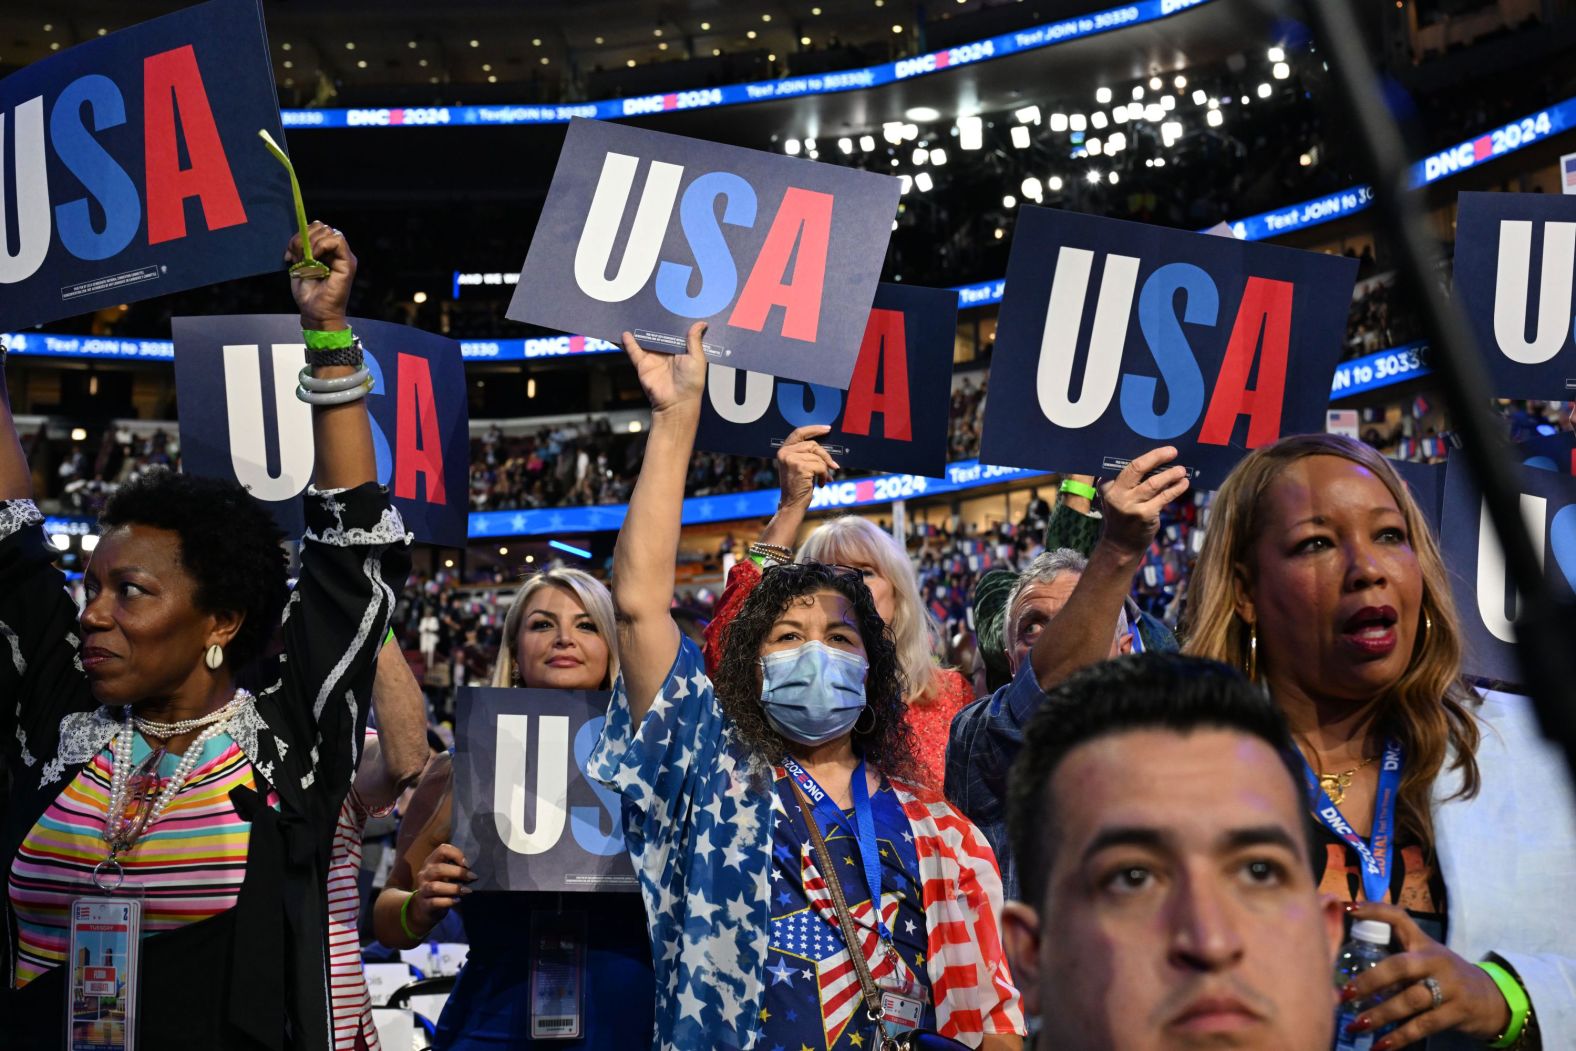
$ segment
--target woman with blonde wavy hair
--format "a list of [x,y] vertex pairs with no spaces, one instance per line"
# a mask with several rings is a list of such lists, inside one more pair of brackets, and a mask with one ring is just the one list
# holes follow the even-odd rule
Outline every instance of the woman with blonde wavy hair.
[[[434,1047],[442,1051],[542,1047],[616,1050],[651,1045],[656,997],[643,903],[637,893],[557,894],[515,891],[468,897],[474,874],[452,841],[452,756],[436,756],[422,775],[399,833],[396,863],[374,909],[374,930],[382,943],[403,949],[422,943],[450,910],[465,901],[460,911],[471,947],[467,963],[440,1019]],[[503,638],[491,685],[561,690],[608,690],[620,671],[614,612],[608,588],[590,574],[571,568],[556,567],[528,576],[514,596],[504,622]],[[579,980],[583,996],[578,1038],[536,1042],[548,1020],[533,1028],[530,976],[536,951],[532,925],[545,913],[556,914],[555,940],[578,939]]]
[[777,454],[781,498],[778,510],[760,538],[730,572],[715,618],[707,628],[705,654],[708,670],[715,673],[726,645],[725,633],[767,567],[792,561],[846,566],[860,571],[896,647],[900,671],[907,686],[908,724],[914,734],[919,783],[940,792],[944,785],[946,745],[952,718],[974,699],[971,683],[956,670],[939,666],[935,656],[941,644],[941,630],[921,601],[915,569],[900,542],[868,520],[851,515],[832,519],[813,530],[796,553],[793,547],[818,481],[829,478],[838,465],[816,439],[828,433],[831,428],[816,424],[795,429]]
[[[1364,443],[1333,435],[1293,436],[1249,454],[1224,481],[1211,506],[1205,542],[1191,580],[1184,652],[1236,664],[1262,684],[1285,714],[1305,762],[1310,804],[1327,849],[1315,857],[1322,890],[1345,900],[1353,917],[1390,924],[1399,952],[1342,991],[1343,998],[1356,1002],[1395,987],[1386,1000],[1363,1011],[1352,1031],[1381,1035],[1374,1051],[1388,1051],[1440,1033],[1428,1047],[1466,1047],[1576,1047],[1576,925],[1568,898],[1576,879],[1576,803],[1558,756],[1541,740],[1531,708],[1521,697],[1472,690],[1462,679],[1459,625],[1439,547],[1414,499],[1390,463]],[[1536,823],[1518,827],[1511,817],[1536,813]]]

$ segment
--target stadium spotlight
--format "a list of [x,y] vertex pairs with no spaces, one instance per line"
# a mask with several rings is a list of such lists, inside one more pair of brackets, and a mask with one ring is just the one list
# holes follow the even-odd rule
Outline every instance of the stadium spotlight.
[[1208,110],[1206,121],[1210,127],[1218,127],[1222,125],[1223,121],[1223,116],[1220,110],[1216,109]]
[[1207,93],[1202,89],[1195,89],[1192,95],[1192,100],[1195,105],[1204,105],[1208,100]]
[[1073,132],[1082,132],[1088,129],[1088,121],[1084,114],[1080,113],[1074,113],[1069,116],[1069,129]]
[[933,181],[928,172],[921,172],[916,175],[915,180],[915,187],[921,192],[929,192],[933,187]]
[[1285,53],[1282,47],[1277,46],[1269,49],[1267,53],[1268,60],[1273,63],[1279,63],[1285,61]]
[[859,140],[859,146],[862,152],[870,152],[874,150],[876,145],[874,137],[870,135],[862,135]]
[[1016,148],[1023,149],[1028,148],[1030,144],[1030,134],[1026,126],[1014,126],[1011,130],[1011,141]]
[[959,143],[960,148],[964,150],[977,150],[983,147],[983,119],[978,116],[959,117],[957,124]]
[[940,147],[930,150],[929,156],[930,162],[933,166],[942,166],[946,164],[948,159],[945,149]]
[[1100,156],[1103,152],[1103,146],[1101,140],[1096,137],[1091,137],[1085,141],[1084,147],[1089,155],[1096,156]]
[[1050,130],[1054,133],[1064,132],[1068,130],[1068,117],[1065,113],[1059,112],[1055,112],[1050,115],[1048,126]]
[[1041,118],[1040,108],[1036,105],[1030,105],[1018,109],[1015,112],[1016,119],[1022,124],[1036,124],[1040,122]]
[[846,155],[852,154],[854,150],[854,146],[852,140],[846,136],[838,139],[838,147],[841,152]]
[[1132,90],[1131,97],[1134,101],[1143,99],[1144,95],[1144,89],[1142,85],[1135,85]]
[[1059,192],[1063,187],[1063,181],[1061,176],[1053,175],[1047,178],[1046,183],[1047,187],[1050,192]]
[[1109,120],[1104,111],[1096,111],[1089,116],[1090,125],[1097,130],[1104,129],[1109,124]]
[[1096,90],[1096,102],[1103,105],[1110,103],[1112,99],[1112,90],[1108,87],[1102,86]]
[[929,122],[937,120],[941,115],[939,111],[931,107],[920,106],[908,109],[905,114],[908,120],[914,122]]
[[1087,175],[1087,181],[1092,184],[1098,184],[1102,179],[1102,174],[1097,170],[1091,169]]
[[1289,66],[1286,62],[1278,62],[1273,66],[1272,73],[1274,79],[1280,80],[1284,80],[1288,78],[1290,73]]
[[1263,99],[1271,96],[1273,90],[1271,86],[1267,81],[1258,85],[1256,92],[1259,98]]
[[1017,204],[1017,199],[1013,196],[1009,194],[1003,197],[1002,202],[1003,209],[1013,209]]
[[911,162],[916,165],[922,165],[927,162],[929,155],[928,151],[923,147],[916,147],[912,153]]

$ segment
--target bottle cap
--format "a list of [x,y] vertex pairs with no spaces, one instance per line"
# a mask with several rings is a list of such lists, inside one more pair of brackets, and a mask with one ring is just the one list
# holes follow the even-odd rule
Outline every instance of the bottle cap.
[[1351,934],[1353,938],[1376,945],[1385,946],[1389,944],[1391,937],[1391,928],[1389,924],[1384,922],[1371,920],[1359,920],[1352,923]]

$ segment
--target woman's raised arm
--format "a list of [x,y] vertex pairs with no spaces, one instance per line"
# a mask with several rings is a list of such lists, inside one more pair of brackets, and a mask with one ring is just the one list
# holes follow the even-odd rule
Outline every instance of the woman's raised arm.
[[[376,479],[376,461],[364,396],[336,405],[314,405],[315,485],[320,489],[348,489]],[[341,231],[315,221],[307,230],[313,257],[329,266],[330,274],[322,279],[291,278],[292,291],[300,311],[302,329],[306,332],[336,333],[346,331],[348,302],[358,263]],[[359,365],[313,365],[310,370],[315,380],[330,381],[355,374]],[[299,234],[292,238],[286,252],[286,262],[293,264],[304,258]]]
[[615,549],[612,594],[619,624],[621,668],[631,715],[638,725],[667,676],[677,654],[680,634],[670,615],[686,476],[698,422],[707,366],[700,342],[707,326],[698,322],[690,328],[684,355],[644,351],[627,331],[622,340],[652,408],[652,424],[641,469]]

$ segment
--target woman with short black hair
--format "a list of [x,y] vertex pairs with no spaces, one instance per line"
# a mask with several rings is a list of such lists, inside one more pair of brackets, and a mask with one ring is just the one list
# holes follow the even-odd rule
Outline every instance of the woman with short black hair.
[[[369,377],[344,315],[357,261],[339,232],[317,222],[310,229],[311,254],[331,268],[324,279],[292,281],[310,354],[297,396],[313,404],[317,488],[308,491],[299,582],[287,592],[285,556],[269,515],[238,485],[156,471],[117,493],[101,518],[102,536],[84,573],[85,605],[79,612],[66,590],[31,495],[31,481],[0,377],[0,659],[0,752],[14,782],[0,828],[8,937],[0,968],[0,1028],[10,1049],[60,1049],[66,1040],[67,989],[80,961],[68,960],[73,902],[135,884],[142,902],[137,1045],[165,1050],[330,1048],[326,879],[334,829],[360,754],[378,652],[407,569],[408,536],[376,477],[372,437],[363,401]],[[114,1043],[115,1015],[72,1037]],[[283,653],[267,655],[274,631],[282,635]],[[289,262],[304,256],[299,237],[286,252]],[[258,691],[237,688],[242,674]],[[131,969],[115,960],[122,983]]]

